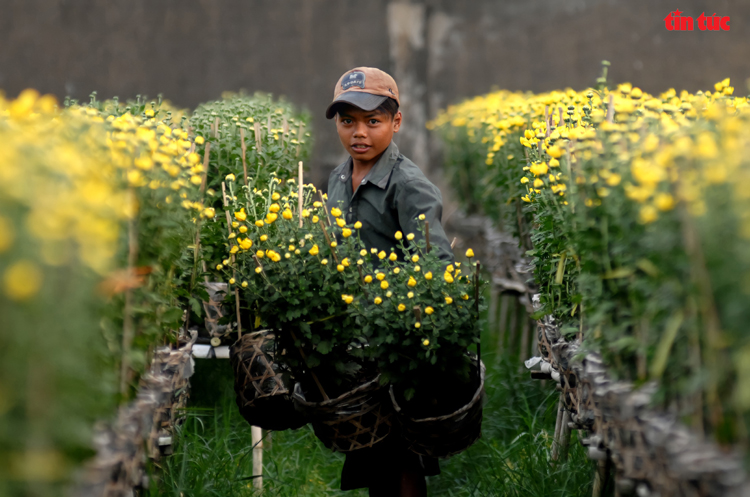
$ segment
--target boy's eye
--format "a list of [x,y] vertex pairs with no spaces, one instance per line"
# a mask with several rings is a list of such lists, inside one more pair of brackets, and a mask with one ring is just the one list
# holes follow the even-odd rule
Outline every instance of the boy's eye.
[[380,122],[377,119],[373,118],[369,120],[370,124],[376,124]]
[[343,118],[342,121],[343,124],[351,124],[352,120],[348,118]]

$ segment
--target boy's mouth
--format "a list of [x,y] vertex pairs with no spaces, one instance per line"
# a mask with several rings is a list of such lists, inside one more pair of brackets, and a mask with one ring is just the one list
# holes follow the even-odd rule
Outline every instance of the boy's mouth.
[[371,147],[371,146],[364,144],[357,143],[352,145],[352,148],[354,151],[362,153],[368,151]]

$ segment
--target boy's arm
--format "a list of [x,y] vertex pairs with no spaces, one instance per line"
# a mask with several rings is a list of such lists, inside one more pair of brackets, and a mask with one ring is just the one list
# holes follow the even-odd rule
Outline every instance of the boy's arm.
[[430,243],[433,250],[439,250],[438,257],[447,263],[454,263],[454,256],[441,222],[442,214],[442,197],[438,188],[427,181],[419,179],[413,179],[399,186],[396,197],[396,207],[398,214],[399,222],[404,234],[414,233],[416,239],[422,238],[419,226],[418,216],[424,213],[429,224]]

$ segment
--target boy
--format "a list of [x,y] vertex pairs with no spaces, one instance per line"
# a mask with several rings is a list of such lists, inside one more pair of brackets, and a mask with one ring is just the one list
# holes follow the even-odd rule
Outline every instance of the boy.
[[[347,223],[361,222],[360,236],[366,247],[389,252],[398,246],[395,237],[396,231],[421,237],[417,219],[423,213],[429,222],[431,247],[447,265],[453,262],[453,253],[441,224],[442,198],[439,189],[431,183],[414,163],[400,153],[392,139],[402,123],[398,89],[392,77],[377,68],[359,67],[346,72],[335,85],[334,99],[325,112],[328,119],[335,118],[338,135],[350,157],[330,174],[328,188],[327,208],[339,207],[344,213]],[[369,449],[361,449],[348,454],[342,473],[341,490],[369,487],[369,496],[406,497],[426,497],[425,476],[440,474],[437,460],[416,455],[406,449],[398,433],[393,432],[387,439]]]

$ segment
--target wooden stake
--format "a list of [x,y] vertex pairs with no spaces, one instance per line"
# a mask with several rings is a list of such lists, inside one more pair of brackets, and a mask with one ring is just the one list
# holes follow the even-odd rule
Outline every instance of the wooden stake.
[[241,147],[244,179],[245,186],[248,186],[248,176],[246,160],[246,149],[245,136],[245,132],[244,128],[240,128]]
[[303,226],[303,218],[302,216],[304,195],[303,188],[303,162],[299,160],[298,167],[299,168],[298,175],[298,196],[299,218],[299,227],[302,228]]
[[282,126],[282,138],[281,136],[282,147],[284,146],[285,142],[285,138],[286,138],[289,131],[289,124],[285,116],[283,117]]
[[454,246],[456,245],[457,239],[458,238],[454,237],[450,245],[451,250],[453,250]]
[[251,426],[251,433],[252,443],[253,449],[252,453],[253,459],[252,463],[253,469],[252,473],[253,475],[253,486],[255,489],[262,490],[263,482],[263,446],[262,429],[257,426]]
[[214,123],[214,137],[217,138],[218,138],[219,131],[219,127],[220,121],[219,117],[216,117]]

